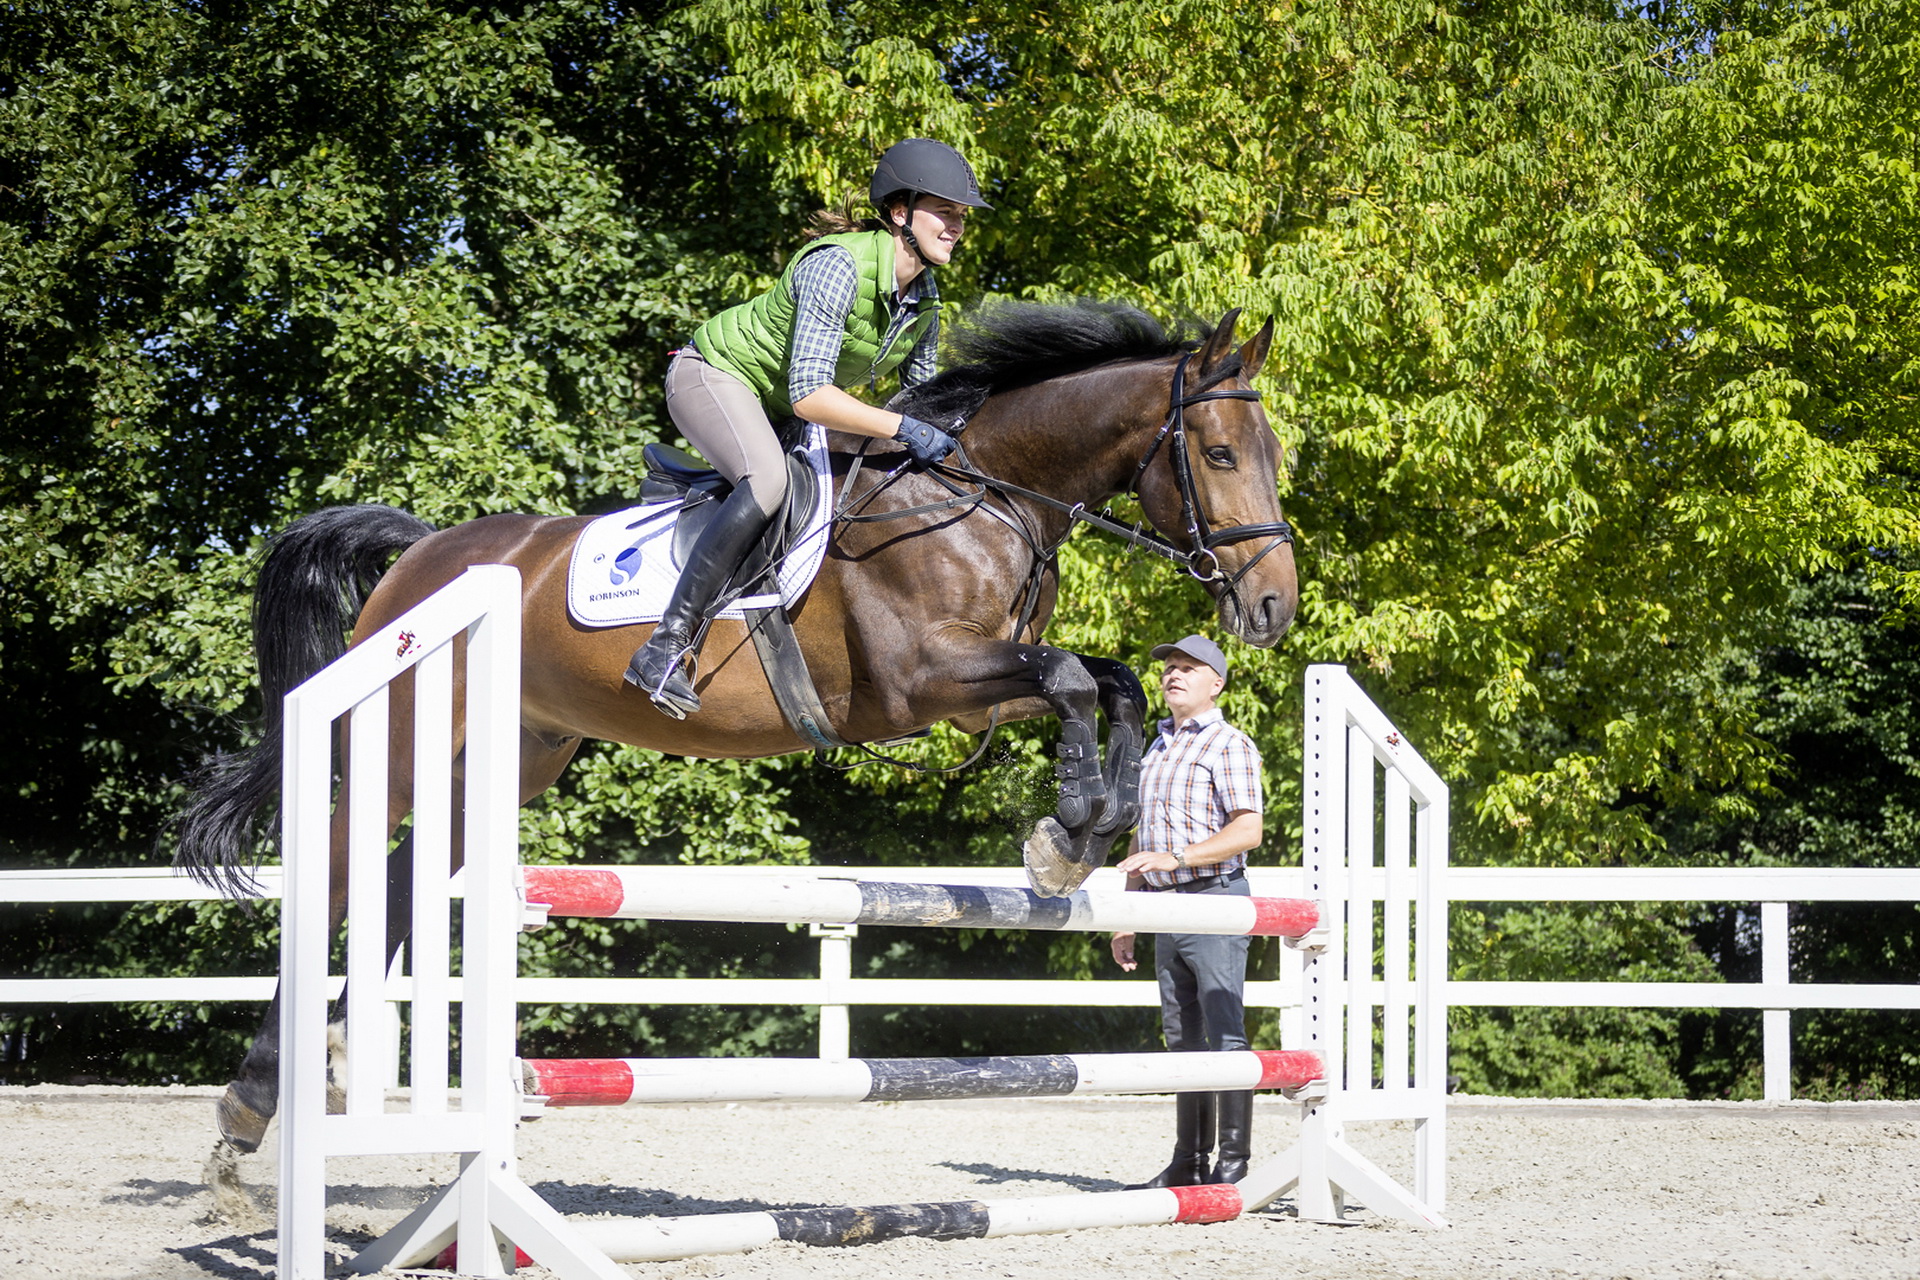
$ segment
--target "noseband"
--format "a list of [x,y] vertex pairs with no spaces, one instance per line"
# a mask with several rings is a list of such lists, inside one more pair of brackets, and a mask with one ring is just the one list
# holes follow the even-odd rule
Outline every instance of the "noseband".
[[[1212,530],[1201,506],[1188,451],[1185,410],[1188,406],[1212,400],[1235,399],[1259,402],[1261,393],[1252,389],[1224,389],[1185,394],[1186,370],[1193,356],[1191,352],[1180,358],[1173,375],[1169,415],[1151,441],[1136,468],[1129,490],[1138,495],[1140,482],[1163,442],[1171,438],[1170,462],[1181,501],[1181,521],[1191,548],[1181,557],[1189,574],[1201,582],[1221,582],[1225,591],[1233,593],[1244,576],[1277,546],[1294,543],[1293,527],[1286,521],[1234,525]],[[1266,537],[1270,542],[1229,578],[1222,570],[1214,548],[1228,543]]]

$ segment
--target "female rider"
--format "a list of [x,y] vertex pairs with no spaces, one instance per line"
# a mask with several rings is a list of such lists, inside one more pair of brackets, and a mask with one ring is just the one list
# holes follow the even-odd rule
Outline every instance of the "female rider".
[[929,139],[909,139],[891,146],[878,163],[868,192],[883,221],[858,230],[845,219],[816,221],[845,229],[818,237],[796,254],[772,289],[707,321],[672,359],[666,380],[668,413],[679,430],[734,486],[718,513],[696,541],[656,630],[630,660],[624,679],[644,690],[662,712],[677,719],[698,710],[700,701],[683,666],[704,619],[787,496],[787,468],[772,422],[793,415],[849,434],[896,440],[922,465],[938,462],[956,446],[951,436],[930,424],[864,403],[843,390],[900,369],[904,386],[933,376],[939,301],[931,268],[948,263],[971,208],[987,208],[968,163],[951,146]]

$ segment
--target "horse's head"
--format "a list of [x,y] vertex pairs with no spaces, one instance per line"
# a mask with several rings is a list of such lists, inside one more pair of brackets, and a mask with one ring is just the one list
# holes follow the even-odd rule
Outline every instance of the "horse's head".
[[[1250,385],[1270,350],[1272,323],[1238,350],[1232,344],[1238,311],[1229,312],[1196,351],[1145,313],[1124,305],[1081,301],[1069,305],[1002,303],[983,307],[949,336],[949,348],[962,362],[933,381],[906,392],[891,406],[955,429],[965,421],[969,478],[1052,508],[1034,515],[1030,547],[1064,537],[1077,517],[1127,537],[1131,532],[1088,512],[1120,493],[1136,491],[1148,520],[1166,541],[1153,549],[1183,561],[1216,599],[1223,629],[1258,647],[1274,645],[1295,617],[1297,591],[1291,535],[1278,506],[1279,446]],[[951,487],[926,480],[901,500],[952,507]]]
[[1221,627],[1251,645],[1270,648],[1286,632],[1296,613],[1298,594],[1291,530],[1284,522],[1278,500],[1279,444],[1250,385],[1267,357],[1273,333],[1272,320],[1237,351],[1232,345],[1238,310],[1229,311],[1198,351],[1176,364],[1168,416],[1137,480],[1142,511],[1161,533],[1191,554],[1190,569],[1215,598]]

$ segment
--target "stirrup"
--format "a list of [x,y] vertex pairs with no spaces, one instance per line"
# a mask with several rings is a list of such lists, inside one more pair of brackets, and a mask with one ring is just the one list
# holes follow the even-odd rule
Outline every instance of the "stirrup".
[[650,682],[640,660],[648,647],[644,645],[631,658],[623,675],[624,681],[644,691],[657,709],[672,719],[681,720],[700,709],[700,701],[689,676],[682,674],[682,668],[689,655],[684,650],[668,659],[658,680]]

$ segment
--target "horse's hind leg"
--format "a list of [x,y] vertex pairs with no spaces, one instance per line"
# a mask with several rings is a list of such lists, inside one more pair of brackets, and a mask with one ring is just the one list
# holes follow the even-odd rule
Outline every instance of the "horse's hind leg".
[[[240,1154],[256,1151],[279,1104],[280,991],[278,987],[238,1073],[216,1107],[223,1141]],[[520,735],[519,803],[523,804],[546,790],[559,776],[580,746],[580,738],[542,735],[523,729]],[[388,966],[411,930],[413,837],[410,831],[388,856],[387,867],[386,961]],[[330,900],[330,934],[336,934],[345,918],[347,883],[345,868],[347,806],[343,801],[332,816],[333,870]],[[388,803],[389,830],[397,828],[412,806],[411,756],[396,747]],[[463,756],[456,756],[452,774],[451,850],[445,874],[450,875],[463,863],[464,817]],[[395,725],[411,732],[411,699],[396,710]],[[342,1029],[337,1021],[330,1025],[330,1040]]]
[[[262,1022],[237,1073],[218,1102],[216,1110],[222,1138],[242,1154],[256,1151],[278,1107],[279,1089],[280,985],[264,1011]],[[387,863],[388,887],[387,957],[389,965],[405,937],[410,923],[412,840],[411,832],[390,852]],[[333,920],[333,931],[338,931],[339,917]]]
[[[239,1070],[215,1108],[223,1141],[241,1154],[256,1151],[278,1107],[282,983],[277,987]],[[390,767],[385,787],[385,827],[389,840],[411,811],[413,798],[412,759],[413,705],[411,678],[404,676],[395,683],[391,710]],[[344,782],[336,797],[329,830],[330,875],[327,936],[336,938],[346,917],[350,792]],[[388,964],[410,928],[412,838],[410,834],[389,852],[386,865],[388,912],[386,935]],[[340,720],[340,771],[343,779],[351,777],[350,716]],[[460,795],[456,787],[453,799],[457,811]],[[461,725],[455,723],[455,750]]]

